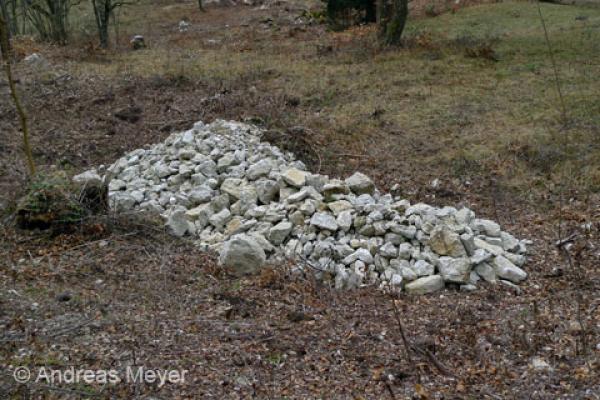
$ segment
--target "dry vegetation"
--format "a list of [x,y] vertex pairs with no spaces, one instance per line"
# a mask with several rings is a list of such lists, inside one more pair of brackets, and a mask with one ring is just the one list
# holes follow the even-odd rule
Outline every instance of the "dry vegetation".
[[[375,32],[369,26],[334,33],[309,18],[320,3],[272,3],[265,9],[243,6],[196,11],[196,2],[145,1],[120,11],[113,49],[105,53],[94,46],[85,9],[78,10],[75,43],[61,49],[22,39],[14,44],[21,57],[37,50],[49,60],[52,67],[40,70],[21,63],[14,65],[24,103],[30,115],[34,154],[39,163],[75,173],[97,164],[110,163],[126,151],[157,141],[199,119],[227,118],[254,121],[270,129],[268,139],[294,151],[320,172],[344,176],[358,168],[372,176],[384,190],[399,182],[402,196],[431,203],[465,205],[499,221],[506,229],[535,242],[521,294],[504,287],[485,287],[473,294],[451,292],[420,298],[401,297],[398,302],[416,363],[408,363],[388,297],[371,289],[339,294],[304,277],[290,277],[283,266],[254,280],[235,280],[221,275],[212,258],[136,219],[114,216],[86,222],[77,232],[55,235],[16,231],[10,211],[25,182],[16,115],[0,80],[0,204],[6,208],[0,239],[0,366],[5,374],[9,365],[77,365],[98,369],[131,364],[190,369],[193,379],[184,386],[130,387],[64,386],[59,390],[15,384],[8,373],[0,381],[1,398],[259,398],[469,398],[598,399],[600,391],[600,284],[598,243],[600,212],[600,8],[541,4],[555,55],[566,111],[564,118],[554,83],[554,74],[535,3],[513,2],[481,5],[410,21],[403,49],[382,49],[375,45]],[[554,245],[555,241],[576,233],[570,264]],[[134,52],[126,45],[132,34],[144,34],[149,48]],[[543,357],[554,369],[536,373],[529,364],[533,356]],[[183,18],[192,26],[183,34],[176,27]],[[416,6],[427,15],[427,2]]]

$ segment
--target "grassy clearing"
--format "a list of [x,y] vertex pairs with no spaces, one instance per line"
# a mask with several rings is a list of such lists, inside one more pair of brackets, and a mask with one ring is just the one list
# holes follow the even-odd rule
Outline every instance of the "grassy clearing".
[[[552,68],[536,4],[516,2],[475,6],[437,17],[411,20],[406,32],[407,46],[403,49],[383,50],[376,47],[374,29],[361,28],[339,33],[326,32],[322,26],[299,35],[277,20],[269,26],[261,24],[267,12],[245,9],[244,17],[234,24],[237,9],[213,9],[207,14],[197,13],[189,3],[174,6],[144,4],[124,11],[121,18],[122,39],[133,33],[143,33],[149,40],[151,48],[138,52],[120,51],[110,55],[108,63],[78,62],[71,66],[74,71],[112,76],[127,74],[137,76],[170,75],[221,83],[224,88],[243,88],[297,97],[300,103],[296,113],[278,115],[279,124],[306,126],[322,135],[322,159],[334,161],[340,152],[367,156],[354,160],[342,159],[341,164],[355,163],[364,168],[401,172],[414,169],[425,175],[467,178],[480,173],[502,177],[503,184],[519,188],[536,186],[545,187],[567,171],[572,171],[571,182],[595,190],[600,189],[600,82],[600,8],[541,4],[555,55],[567,113],[567,124],[563,121]],[[180,19],[191,19],[194,29],[185,35],[175,31]]]

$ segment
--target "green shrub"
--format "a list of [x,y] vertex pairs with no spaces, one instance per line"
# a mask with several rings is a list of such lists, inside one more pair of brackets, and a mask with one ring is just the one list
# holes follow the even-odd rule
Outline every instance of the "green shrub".
[[89,209],[81,203],[81,194],[78,188],[72,184],[68,177],[63,173],[40,174],[33,177],[29,185],[27,192],[24,197],[20,199],[17,205],[17,224],[23,229],[33,229],[64,228],[80,222],[89,213]]

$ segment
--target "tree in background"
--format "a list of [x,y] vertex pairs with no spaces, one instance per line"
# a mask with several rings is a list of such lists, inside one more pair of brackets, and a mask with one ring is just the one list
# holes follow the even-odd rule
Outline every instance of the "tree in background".
[[[0,14],[4,19],[9,37],[19,34],[20,33],[18,19],[19,13],[19,0],[0,0]],[[21,8],[23,4],[21,1]]]
[[327,15],[331,25],[335,27],[346,26],[348,19],[366,23],[377,22],[379,26],[379,31],[380,37],[383,43],[389,45],[399,45],[408,15],[408,0],[327,0]]
[[337,27],[348,25],[348,20],[353,19],[357,22],[364,23],[369,23],[376,22],[376,7],[375,0],[327,0],[327,16],[331,24]]
[[108,0],[92,0],[92,4],[97,27],[99,36],[100,44],[101,48],[108,48],[109,42],[109,30],[110,22],[114,17],[114,11],[118,8],[131,3],[126,1]]
[[69,32],[68,21],[70,10],[75,1],[80,0],[0,0],[0,13],[4,19],[9,37],[21,34],[25,34],[28,30],[32,30],[38,35],[41,40],[62,44],[66,44]]
[[68,19],[71,7],[73,4],[72,0],[21,0],[23,4],[23,9],[26,17],[42,40],[62,44],[66,44],[68,37],[69,30],[68,23]]
[[26,156],[29,172],[32,177],[35,173],[35,166],[29,141],[29,134],[26,114],[23,109],[17,94],[15,84],[12,75],[11,63],[10,56],[9,35],[8,36],[9,29],[4,16],[0,13],[0,51],[4,65],[4,69],[8,82],[12,99],[13,99],[20,121],[23,134],[23,149]]
[[378,5],[378,23],[380,36],[384,44],[391,45],[399,45],[405,27],[408,15],[408,0],[379,0]]

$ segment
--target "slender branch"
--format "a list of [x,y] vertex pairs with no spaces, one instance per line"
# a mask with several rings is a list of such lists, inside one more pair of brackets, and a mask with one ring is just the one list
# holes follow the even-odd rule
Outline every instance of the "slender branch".
[[35,165],[32,154],[29,139],[29,134],[27,121],[27,117],[21,104],[17,94],[15,84],[13,79],[10,58],[10,48],[8,38],[8,28],[4,18],[0,13],[0,47],[2,55],[4,59],[4,68],[13,101],[20,119],[20,122],[23,134],[23,144],[29,170],[30,176],[35,175]]
[[560,83],[557,66],[550,40],[549,39],[548,31],[546,25],[542,12],[539,0],[538,2],[538,11],[544,32],[545,38],[546,43],[548,48],[549,54],[553,68],[556,87],[559,97],[561,105],[562,110],[562,114],[563,124],[566,125],[567,121],[567,113],[565,104]]
[[413,361],[411,353],[411,347],[406,337],[403,325],[401,319],[399,311],[394,298],[391,289],[389,293],[391,301],[393,306],[394,314],[397,324],[399,328],[405,349],[406,350],[407,358],[410,364],[413,365]]

